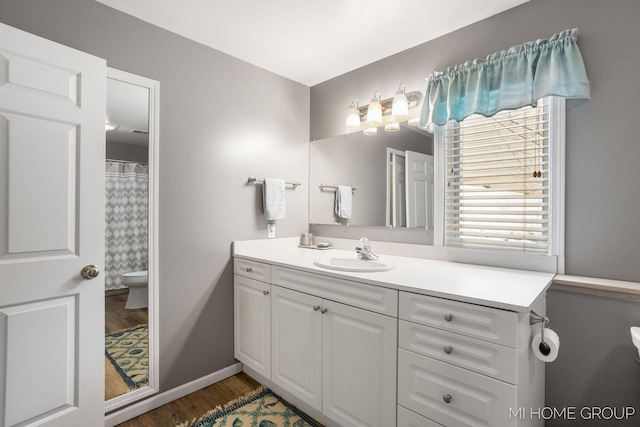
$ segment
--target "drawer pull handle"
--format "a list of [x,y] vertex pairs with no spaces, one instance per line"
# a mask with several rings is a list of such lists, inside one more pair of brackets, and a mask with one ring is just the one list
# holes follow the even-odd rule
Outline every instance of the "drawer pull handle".
[[322,315],[323,314],[326,314],[328,311],[329,310],[325,308],[321,310]]
[[452,398],[453,397],[449,394],[446,394],[445,396],[444,394],[442,398],[445,403],[449,404],[451,402]]
[[444,348],[443,349],[446,354],[451,354],[453,349],[452,346],[444,346]]
[[248,267],[246,268],[246,272],[252,273],[250,272],[252,272],[252,268]]
[[315,306],[314,305],[313,310],[316,311],[320,310],[320,306]]
[[265,290],[263,291],[263,295],[265,295],[265,296],[269,295],[269,291]]
[[445,321],[450,322],[452,321],[453,317],[453,315],[449,313],[445,314],[444,317]]

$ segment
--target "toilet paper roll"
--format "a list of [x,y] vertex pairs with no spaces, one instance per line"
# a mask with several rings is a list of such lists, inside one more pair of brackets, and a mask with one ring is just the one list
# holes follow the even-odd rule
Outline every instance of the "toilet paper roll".
[[531,344],[534,355],[540,360],[544,362],[550,362],[554,361],[557,357],[559,352],[560,340],[556,332],[546,327],[544,333],[544,337],[545,343],[549,344],[550,351],[548,355],[542,354],[539,347],[542,340],[541,337],[541,331],[539,330],[534,333]]

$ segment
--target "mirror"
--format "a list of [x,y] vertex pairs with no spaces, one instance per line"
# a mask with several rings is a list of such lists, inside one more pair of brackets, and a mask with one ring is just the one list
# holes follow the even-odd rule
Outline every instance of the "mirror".
[[118,70],[108,69],[107,88],[105,176],[105,388],[106,411],[110,411],[157,391],[157,342],[154,338],[157,321],[157,219],[157,108],[158,82]]
[[[309,203],[311,224],[339,224],[343,225],[404,227],[422,229],[433,227],[433,139],[431,134],[403,122],[399,131],[387,132],[380,128],[376,136],[368,136],[359,132],[310,142],[310,178]],[[352,194],[352,213],[350,219],[340,218],[334,211],[335,187],[339,185],[354,187]],[[421,178],[415,171],[423,170]],[[328,186],[321,190],[320,185]]]

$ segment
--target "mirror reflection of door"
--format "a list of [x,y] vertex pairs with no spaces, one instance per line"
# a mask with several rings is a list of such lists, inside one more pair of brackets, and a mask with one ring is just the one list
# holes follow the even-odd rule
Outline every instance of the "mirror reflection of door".
[[149,241],[148,237],[149,217],[149,88],[108,77],[107,84],[106,150],[105,175],[105,401],[147,386],[149,377],[148,290]]
[[388,176],[387,189],[388,193],[387,202],[388,206],[387,211],[388,216],[386,224],[395,227],[406,227],[406,215],[405,210],[406,206],[405,187],[406,183],[405,178],[405,152],[391,148],[387,148],[388,170]]
[[387,147],[387,226],[432,229],[433,225],[434,156],[409,150],[403,151]]
[[434,179],[434,156],[407,150],[405,158],[406,190],[406,225],[410,228],[419,228],[433,229],[433,201]]

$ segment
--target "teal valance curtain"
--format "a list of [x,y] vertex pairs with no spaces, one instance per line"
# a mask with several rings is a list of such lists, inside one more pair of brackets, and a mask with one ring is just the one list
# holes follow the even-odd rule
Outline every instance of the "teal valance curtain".
[[535,106],[539,98],[554,95],[573,99],[590,97],[590,87],[581,53],[577,45],[577,27],[554,35],[548,39],[541,39],[512,47],[506,51],[498,52],[488,56],[485,60],[477,59],[433,73],[428,78],[428,83],[419,126],[432,132],[436,125],[442,125],[451,119],[459,121],[472,114],[479,114],[489,117],[502,110],[515,109],[528,105]]

